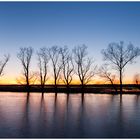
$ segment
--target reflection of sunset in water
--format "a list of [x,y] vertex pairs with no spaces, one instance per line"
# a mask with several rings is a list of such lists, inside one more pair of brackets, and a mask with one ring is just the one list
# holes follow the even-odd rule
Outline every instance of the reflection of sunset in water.
[[56,95],[55,93],[48,93],[43,96],[39,93],[30,93],[29,98],[26,93],[15,93],[5,92],[0,94],[0,136],[3,137],[113,137],[140,136],[139,132],[140,124],[140,106],[139,102],[140,100],[139,95],[123,95],[121,98],[120,95],[96,94],[85,94],[83,100],[80,93],[78,94],[69,94],[69,95],[61,93]]

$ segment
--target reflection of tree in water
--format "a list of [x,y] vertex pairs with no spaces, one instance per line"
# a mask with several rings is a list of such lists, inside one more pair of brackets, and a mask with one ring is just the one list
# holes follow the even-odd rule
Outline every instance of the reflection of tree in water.
[[107,98],[107,102],[106,103],[108,104],[104,104],[104,100],[99,100],[99,104],[103,105],[103,107],[100,111],[100,109],[94,112],[99,112],[99,114],[100,115],[96,116],[97,117],[95,121],[100,121],[98,122],[97,123],[97,129],[98,130],[94,129],[95,131],[95,135],[93,136],[102,138],[105,137],[112,138],[121,137],[123,133],[123,115],[122,104],[123,106],[122,101],[122,95],[115,95],[111,94],[113,95],[108,95],[106,96],[110,98]]
[[[17,128],[15,136],[22,137],[34,137],[38,138],[51,137],[73,137],[77,138],[88,137],[97,137],[95,136],[102,137],[100,136],[109,137],[122,137],[127,135],[125,134],[131,130],[134,130],[134,126],[137,126],[136,121],[133,123],[132,128],[128,128],[128,123],[129,125],[128,119],[132,116],[126,116],[131,112],[123,112],[126,106],[125,101],[126,95],[106,95],[103,99],[99,100],[99,103],[95,100],[101,98],[97,95],[89,95],[85,94],[82,100],[82,94],[77,95],[71,94],[60,94],[52,96],[48,95],[41,96],[41,93],[38,99],[37,97],[36,99],[31,95],[26,97],[23,103],[20,111],[21,113],[15,122],[19,123],[12,128]],[[138,107],[134,107],[133,114],[133,119],[137,119],[134,113],[138,113]],[[134,99],[135,106],[138,101],[136,97]],[[5,116],[2,116],[3,112],[0,113],[0,118]],[[5,131],[0,129],[0,134]],[[138,130],[136,130],[135,134],[138,135]],[[129,133],[128,136],[132,135],[132,133]],[[11,133],[4,133],[11,135]],[[13,118],[9,121],[12,122]],[[91,97],[95,98],[91,100]],[[4,128],[2,125],[0,128]],[[36,107],[36,102],[38,104]],[[94,97],[98,96],[98,98]],[[38,100],[38,102],[34,101]],[[140,96],[134,96],[139,97]]]
[[81,104],[81,105],[78,117],[79,123],[78,124],[79,136],[77,137],[81,138],[79,137],[84,137],[85,133],[84,135],[84,124],[85,120],[84,122],[85,117],[84,119],[85,115],[84,117],[85,114],[84,109],[85,111],[85,106],[84,93],[82,93]]
[[45,99],[44,94],[42,94],[40,101],[39,113],[38,111],[39,114],[37,119],[38,123],[36,132],[37,134],[36,139],[37,137],[40,138],[40,137],[43,138],[44,136],[44,138],[48,135],[47,128],[47,123],[48,123],[46,114],[47,110],[46,106],[45,105],[45,101],[44,97]]
[[30,100],[29,93],[28,91],[27,95],[23,109],[22,113],[23,111],[23,113],[21,117],[21,122],[20,126],[19,130],[20,128],[20,133],[21,137],[32,137],[31,133],[30,132],[30,125],[29,116],[29,112],[30,106],[29,108],[30,104]]
[[135,97],[135,107],[139,107],[139,101],[140,95],[138,93]]
[[[48,120],[46,116],[47,109],[45,105],[45,101],[44,96],[41,96],[39,104],[39,108],[36,108],[35,110],[37,114],[37,116],[34,116],[31,111],[32,111],[35,109],[31,107],[31,101],[32,103],[31,96],[27,96],[25,103],[25,105],[23,109],[23,113],[21,121],[21,135],[22,137],[26,137],[39,138],[48,137],[48,135],[49,135],[47,130],[48,124]],[[32,119],[33,117],[33,121]],[[34,122],[35,120],[35,124]]]
[[[60,137],[64,137],[65,133],[64,135],[65,128],[66,118],[66,112],[65,114],[67,106],[66,100],[67,102],[67,98],[65,95],[63,98],[63,94],[62,97],[60,93],[60,97],[56,94],[55,93],[54,102],[54,108],[52,124],[53,126],[52,125],[53,129],[51,135],[52,136],[55,138]],[[63,99],[64,97],[66,99]]]
[[[139,104],[138,99],[139,101],[139,95],[136,95],[136,98],[134,98],[134,102],[132,103],[135,103],[131,106],[127,106],[127,110],[129,107],[129,110],[127,111],[126,112],[124,106],[127,101],[124,100],[124,103],[123,100],[123,96],[126,96],[124,95],[120,95],[120,108],[118,110],[118,117],[119,131],[118,136],[121,137],[129,138],[132,137],[139,137],[139,119],[137,117],[137,116],[139,113]],[[132,110],[131,107],[134,107]],[[131,98],[132,100],[132,96],[131,94]],[[129,101],[128,102],[130,105]],[[137,122],[137,118],[138,120]]]
[[[54,106],[56,108],[57,96],[57,92],[55,92],[55,95]],[[55,112],[55,111],[54,110],[54,112]]]
[[67,95],[66,104],[67,112],[68,110],[69,100],[69,96],[70,96],[68,91]]
[[111,138],[122,137],[123,135],[123,128],[124,130],[123,126],[124,128],[123,123],[123,105],[122,94],[118,95],[112,95],[109,106],[107,107],[109,107],[108,110],[110,110],[109,113],[110,111],[109,116],[110,114],[109,119],[109,123],[105,123],[105,127],[109,130],[106,131],[106,135],[104,136]]
[[116,131],[117,133],[118,138],[119,137],[123,137],[124,129],[123,122],[124,124],[123,119],[123,97],[122,96],[124,95],[120,94],[120,98],[119,101],[120,99],[119,104],[118,108],[119,106],[118,111],[118,118],[117,116],[118,120],[117,122],[118,126]]
[[0,121],[1,119],[0,124],[0,137],[3,138],[7,138],[5,137],[9,138],[8,137],[9,130],[7,130],[7,125],[6,127],[7,123],[7,118],[5,116],[5,112],[4,111],[5,107],[3,110],[3,106],[1,100],[0,103]]
[[[84,133],[83,126],[84,128],[83,122],[84,124],[84,98],[82,98],[77,97],[81,100],[76,101],[75,100],[76,104],[73,102],[73,96],[76,96],[74,95],[70,95],[72,94],[68,95],[67,96],[67,103],[66,118],[65,136],[69,138],[78,138],[83,137]],[[76,105],[78,102],[79,106],[76,110],[75,105]],[[82,97],[83,94],[81,94],[81,97]],[[73,104],[73,108],[72,106]]]
[[81,97],[81,102],[77,111],[79,111],[74,115],[76,116],[73,116],[74,114],[71,104],[71,96],[70,94],[66,94],[66,96],[62,95],[58,96],[57,97],[55,93],[54,100],[54,110],[52,123],[53,127],[51,135],[52,136],[55,138],[61,137],[82,137],[84,133],[83,129],[84,113],[84,98],[82,99]]
[[[0,126],[0,136],[3,137],[17,138],[21,137],[25,138],[26,137],[32,137],[31,133],[29,117],[29,105],[30,103],[29,96],[25,96],[25,98],[21,97],[20,99],[22,98],[22,100],[15,99],[15,102],[20,101],[19,104],[14,104],[17,106],[13,106],[14,100],[13,102],[13,98],[9,98],[9,105],[7,106],[9,108],[5,108],[4,107],[4,111],[3,113],[0,105],[0,119],[1,117]],[[6,107],[5,104],[6,105],[4,101],[4,106],[5,107]],[[13,94],[12,92],[11,96]],[[8,115],[5,114],[9,113],[8,114]],[[5,102],[5,99],[4,100]]]
[[83,106],[84,98],[84,92],[82,92],[81,95],[81,103]]

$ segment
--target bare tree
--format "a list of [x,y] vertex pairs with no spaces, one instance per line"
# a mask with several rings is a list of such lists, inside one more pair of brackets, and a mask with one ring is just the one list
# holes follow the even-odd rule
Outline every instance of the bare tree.
[[62,63],[62,69],[63,77],[63,81],[67,86],[67,91],[69,88],[69,86],[72,81],[72,77],[74,73],[73,70],[74,72],[74,67],[72,57],[72,55],[69,51],[67,47],[63,47],[65,48],[60,48],[60,51]]
[[48,65],[49,59],[48,52],[46,48],[40,48],[39,52],[37,52],[38,58],[39,73],[39,77],[42,90],[42,93],[44,93],[44,87],[47,80]]
[[9,61],[10,55],[4,55],[4,59],[0,61],[0,76],[4,75],[3,74],[4,69],[8,61]]
[[57,90],[57,84],[59,83],[60,77],[60,72],[62,68],[62,62],[60,62],[60,48],[57,46],[52,46],[52,47],[48,49],[48,51],[51,63],[52,63],[53,73],[54,82],[55,90]]
[[116,76],[110,72],[109,73],[108,66],[106,65],[104,65],[100,67],[99,70],[99,76],[105,80],[105,82],[110,82],[115,91],[117,92],[117,89],[115,85],[114,84],[114,83]]
[[73,49],[75,64],[76,62],[76,74],[78,75],[80,82],[82,86],[83,89],[84,86],[85,85],[90,82],[95,74],[95,69],[96,67],[93,68],[92,65],[93,62],[91,58],[88,57],[87,46],[85,45],[81,45],[83,46],[78,46]]
[[27,91],[29,91],[30,87],[30,82],[31,80],[34,76],[34,74],[31,75],[30,72],[30,65],[31,59],[33,52],[33,48],[29,47],[26,48],[25,46],[24,48],[20,48],[20,50],[18,54],[17,55],[18,59],[20,60],[23,67],[23,76],[25,79]]
[[134,47],[133,44],[130,43],[126,46],[128,47],[125,47],[123,42],[122,41],[119,43],[111,43],[109,44],[107,49],[105,51],[103,48],[102,53],[102,54],[104,58],[105,61],[109,61],[119,73],[120,85],[120,93],[122,93],[122,85],[123,81],[122,83],[124,69],[127,64],[135,62],[134,61],[134,59],[140,55],[140,49],[138,47]]
[[[29,79],[30,83],[29,81],[30,85],[33,84],[31,85],[35,84],[36,80],[37,82],[38,73],[33,71],[30,71],[30,75]],[[25,85],[26,83],[26,76],[25,78],[24,73],[23,71],[22,75],[20,75],[17,79],[16,77],[16,81],[18,84]],[[27,87],[26,86],[26,88],[27,88]]]
[[137,85],[136,86],[139,90],[140,88],[140,84],[139,86],[140,82],[140,74],[138,73],[137,72],[134,76],[133,82],[135,82],[133,83]]

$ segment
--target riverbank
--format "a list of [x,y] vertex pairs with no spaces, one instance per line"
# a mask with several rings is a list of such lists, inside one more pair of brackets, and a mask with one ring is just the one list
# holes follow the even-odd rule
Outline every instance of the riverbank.
[[[112,86],[113,85],[107,84],[103,84],[97,85],[99,84],[95,84],[93,85],[86,85],[83,87],[80,85],[71,85],[68,87],[65,85],[57,85],[57,87],[54,87],[54,85],[45,85],[44,89],[43,91],[47,93],[51,92],[64,93],[103,93],[101,94],[106,93],[114,93],[112,94],[116,93]],[[27,92],[26,86],[24,85],[0,85],[0,91],[11,92]],[[124,93],[133,94],[140,94],[140,85],[130,84],[127,84],[123,85],[123,87]],[[30,88],[29,92],[42,92],[42,89],[40,85],[31,85]],[[118,90],[119,92],[119,85],[116,84],[115,86]]]

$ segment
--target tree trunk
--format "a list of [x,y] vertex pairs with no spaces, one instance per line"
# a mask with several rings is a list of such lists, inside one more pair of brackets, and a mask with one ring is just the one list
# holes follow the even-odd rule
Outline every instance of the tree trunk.
[[82,80],[81,84],[82,88],[82,93],[84,93],[84,84]]
[[55,78],[55,92],[57,95],[57,82]]
[[26,86],[27,92],[30,92],[29,79],[30,78],[26,77]]
[[122,69],[120,69],[120,94],[122,94]]

